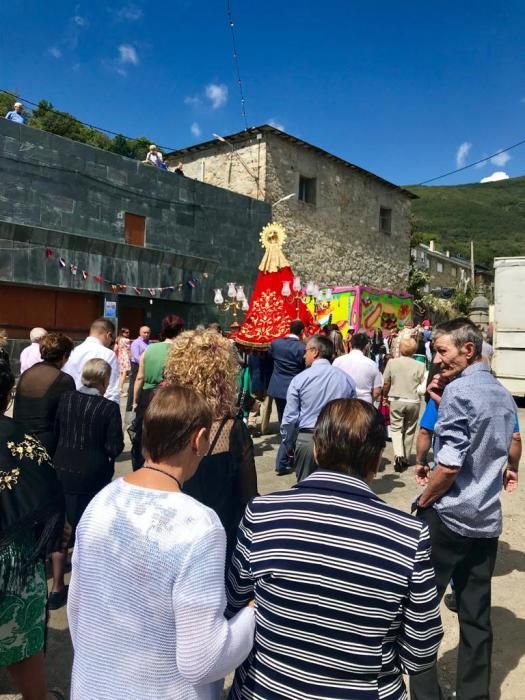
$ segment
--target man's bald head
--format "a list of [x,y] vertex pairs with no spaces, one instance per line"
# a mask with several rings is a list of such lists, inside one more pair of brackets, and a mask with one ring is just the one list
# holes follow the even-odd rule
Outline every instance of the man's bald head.
[[149,340],[151,334],[151,330],[150,327],[146,326],[141,326],[139,330],[139,336],[143,338],[145,341]]

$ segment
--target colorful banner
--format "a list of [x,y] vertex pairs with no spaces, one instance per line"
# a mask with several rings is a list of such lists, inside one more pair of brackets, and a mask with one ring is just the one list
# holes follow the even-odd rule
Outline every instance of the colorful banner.
[[338,325],[340,331],[344,334],[348,331],[351,324],[351,313],[353,309],[356,297],[355,291],[351,290],[334,292],[330,301],[326,301],[319,303],[312,300],[308,303],[308,308],[314,317],[317,323],[322,327],[330,323],[334,323]]
[[380,328],[387,333],[395,329],[402,329],[406,323],[412,321],[412,307],[413,299],[409,296],[399,296],[386,291],[378,290],[370,290],[362,287],[360,297],[360,328],[366,332],[370,332]]
[[376,329],[380,328],[387,334],[396,328],[401,329],[412,320],[413,297],[409,295],[398,295],[386,290],[375,289],[367,287],[336,287],[331,289],[332,297],[330,301],[309,301],[308,307],[315,319],[322,327],[330,323],[336,323],[344,335],[351,327],[356,331],[364,331],[370,334]]

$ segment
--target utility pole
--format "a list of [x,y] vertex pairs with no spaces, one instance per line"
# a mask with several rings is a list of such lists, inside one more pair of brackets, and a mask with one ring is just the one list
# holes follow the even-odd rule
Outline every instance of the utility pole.
[[474,243],[472,239],[470,243],[471,251],[470,259],[471,269],[471,281],[472,289],[476,288],[475,287],[475,275],[474,254]]

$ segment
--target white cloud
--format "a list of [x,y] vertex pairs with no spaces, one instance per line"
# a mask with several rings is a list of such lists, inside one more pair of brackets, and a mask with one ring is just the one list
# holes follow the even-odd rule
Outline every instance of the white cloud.
[[472,145],[470,142],[463,142],[458,148],[456,154],[456,164],[458,168],[460,168],[466,165],[466,160],[469,153],[471,149]]
[[482,179],[481,179],[480,183],[484,183],[493,182],[509,179],[509,175],[506,172],[502,171],[496,171],[489,176],[488,176]]
[[139,65],[139,58],[136,49],[131,45],[127,44],[123,44],[118,46],[119,56],[118,63],[122,65],[130,64],[135,65]]
[[52,46],[48,49],[48,53],[52,56],[57,59],[60,59],[62,56],[62,51],[56,46]]
[[84,27],[88,26],[88,22],[87,19],[79,15],[76,15],[72,17],[72,21],[78,26],[80,27]]
[[184,99],[184,104],[186,104],[195,107],[201,104],[201,100],[199,97],[195,96],[186,96]]
[[491,162],[495,165],[501,167],[505,167],[505,166],[511,158],[511,157],[508,153],[504,152],[504,153],[500,152],[495,155],[491,158]]
[[273,119],[269,119],[268,124],[273,127],[280,130],[281,131],[285,131],[285,128],[283,124],[272,118]]
[[213,109],[217,109],[223,106],[227,102],[228,94],[228,89],[226,85],[222,84],[216,84],[212,83],[207,86],[205,91],[206,97],[210,100]]
[[131,2],[119,9],[116,13],[116,17],[118,20],[125,21],[133,22],[138,20],[142,18],[143,12],[141,8],[137,5]]
[[190,128],[191,132],[196,138],[200,137],[202,132],[200,127],[198,123],[197,122],[193,122]]

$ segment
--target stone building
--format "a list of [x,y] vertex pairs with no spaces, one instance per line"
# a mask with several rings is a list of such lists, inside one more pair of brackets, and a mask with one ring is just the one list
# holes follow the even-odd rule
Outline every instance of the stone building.
[[[416,266],[427,273],[429,277],[429,281],[425,288],[425,292],[451,290],[464,287],[471,279],[471,262],[465,259],[451,255],[449,251],[442,252],[437,250],[434,241],[430,241],[428,245],[421,243],[412,249],[412,258]],[[475,288],[485,288],[490,295],[493,281],[493,272],[482,266],[476,264],[474,272],[474,280]]]
[[268,125],[264,125],[170,153],[166,157],[172,169],[182,162],[186,176],[244,194],[271,204],[273,220],[284,225],[288,235],[285,252],[295,272],[305,281],[310,280],[327,285],[365,284],[401,291],[406,289],[410,258],[410,216],[412,193],[319,148]]
[[[10,338],[27,340],[31,326],[65,331],[74,338],[84,337],[92,319],[110,310],[134,334],[145,322],[157,332],[160,320],[167,312],[180,314],[189,325],[218,319],[213,302],[213,289],[232,281],[244,285],[248,293],[255,279],[260,252],[259,232],[270,219],[270,207],[264,202],[167,172],[120,156],[0,118],[0,327],[6,328]],[[226,326],[232,315],[219,318]],[[17,357],[19,348],[11,350]]]

